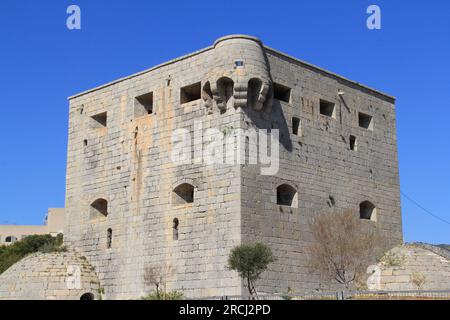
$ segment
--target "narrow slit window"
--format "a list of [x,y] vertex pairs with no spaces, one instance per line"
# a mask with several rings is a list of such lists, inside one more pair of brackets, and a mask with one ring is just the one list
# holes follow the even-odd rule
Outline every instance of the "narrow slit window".
[[360,112],[358,116],[359,127],[369,130],[373,130],[373,117],[371,116]]
[[178,240],[179,236],[178,226],[179,228],[179,222],[178,218],[174,218],[173,221],[172,232],[173,230],[173,240]]
[[151,93],[144,94],[139,96],[135,98],[134,111],[134,115],[135,117],[139,117],[153,113],[153,92],[149,92]]
[[275,99],[289,103],[290,103],[291,89],[291,88],[285,86],[277,83],[275,83],[273,84],[274,94],[274,99]]
[[320,114],[325,116],[335,118],[335,104],[331,102],[324,100],[321,99],[320,102]]
[[331,195],[329,195],[329,199],[327,201],[328,204],[330,208],[331,208],[335,207],[336,203],[336,202],[335,198]]
[[357,140],[355,136],[351,135],[350,136],[349,140],[350,146],[350,150],[355,151],[357,151]]
[[199,82],[194,84],[181,88],[180,93],[180,100],[181,104],[182,104],[197,100],[201,98],[201,83]]
[[300,136],[301,134],[301,129],[300,125],[301,123],[299,118],[295,117],[293,117],[292,120],[292,133],[295,135]]
[[107,247],[108,249],[111,248],[112,244],[112,230],[110,227],[107,231]]

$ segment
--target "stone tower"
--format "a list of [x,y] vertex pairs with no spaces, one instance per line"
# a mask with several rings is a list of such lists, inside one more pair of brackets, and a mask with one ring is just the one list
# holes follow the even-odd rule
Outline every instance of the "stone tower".
[[[360,217],[381,230],[393,246],[402,241],[394,98],[269,48],[252,36],[234,35],[218,39],[212,46],[71,97],[70,104],[67,176],[65,241],[84,254],[96,268],[106,298],[138,298],[153,289],[145,285],[143,277],[146,266],[171,266],[174,271],[168,277],[167,288],[183,290],[189,297],[242,294],[246,290],[236,273],[226,269],[227,258],[231,248],[241,243],[259,240],[271,246],[277,258],[257,286],[263,292],[285,292],[288,286],[297,292],[316,288],[319,280],[306,269],[305,247],[311,239],[307,222],[317,213],[353,208],[360,212]],[[275,174],[263,176],[260,163],[237,163],[207,164],[197,158],[211,140],[195,139],[195,135],[209,128],[216,128],[226,136],[238,130],[279,130],[279,167]],[[184,128],[193,138],[189,146],[194,160],[183,163],[173,162],[174,131]],[[235,145],[248,158],[249,147],[245,143]]]

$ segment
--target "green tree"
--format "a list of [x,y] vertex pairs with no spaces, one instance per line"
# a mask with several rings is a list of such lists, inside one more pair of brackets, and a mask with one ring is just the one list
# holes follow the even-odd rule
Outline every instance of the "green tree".
[[247,284],[250,295],[256,295],[255,282],[259,279],[261,274],[266,270],[269,264],[275,261],[275,259],[270,248],[266,244],[259,242],[251,244],[244,244],[234,247],[231,251],[228,260],[228,268],[237,271],[239,275]]

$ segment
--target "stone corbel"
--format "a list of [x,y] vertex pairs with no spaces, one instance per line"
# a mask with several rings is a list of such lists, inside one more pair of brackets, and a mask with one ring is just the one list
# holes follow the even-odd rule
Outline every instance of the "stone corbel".
[[234,87],[234,108],[239,108],[239,107],[243,108],[247,106],[247,100],[248,82],[246,81],[239,81],[239,80],[235,82]]

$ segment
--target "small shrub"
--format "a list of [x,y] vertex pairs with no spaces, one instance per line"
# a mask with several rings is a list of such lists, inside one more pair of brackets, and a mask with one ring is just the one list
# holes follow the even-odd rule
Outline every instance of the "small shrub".
[[99,287],[97,290],[98,294],[98,300],[103,300],[103,298],[104,292],[105,292],[103,287]]
[[155,286],[155,290],[154,292],[156,295],[159,301],[162,295],[166,294],[166,285],[167,279],[175,274],[175,270],[169,265],[159,264],[161,265],[146,266],[144,272],[144,283],[149,286]]
[[287,290],[286,294],[285,294],[281,296],[283,300],[292,300],[293,297],[291,295],[293,291],[291,287],[288,287]]
[[404,261],[405,257],[403,256],[399,256],[396,254],[392,252],[388,251],[379,261],[383,266],[390,267],[398,267],[402,265]]
[[53,243],[47,243],[40,247],[38,251],[44,253],[61,252],[65,252],[67,251],[67,247],[63,246],[58,246]]
[[141,300],[183,300],[184,296],[183,292],[179,291],[171,291],[167,292],[160,292],[159,294],[155,292],[153,292],[148,295],[141,298]]

